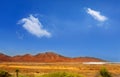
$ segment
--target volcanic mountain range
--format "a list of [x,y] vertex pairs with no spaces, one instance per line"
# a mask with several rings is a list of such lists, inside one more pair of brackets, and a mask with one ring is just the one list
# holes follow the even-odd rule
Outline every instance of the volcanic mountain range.
[[76,58],[67,57],[57,54],[53,52],[46,52],[44,53],[40,53],[35,55],[27,54],[23,55],[9,56],[2,53],[0,53],[0,62],[102,62],[105,60],[97,59],[99,58],[87,57],[74,57]]

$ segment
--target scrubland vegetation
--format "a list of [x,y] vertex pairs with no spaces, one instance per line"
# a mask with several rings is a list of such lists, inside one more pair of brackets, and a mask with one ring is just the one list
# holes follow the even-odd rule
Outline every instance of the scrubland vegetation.
[[72,63],[68,64],[62,63],[1,63],[0,66],[0,70],[3,70],[0,73],[0,77],[120,77],[120,65],[118,64],[111,64],[95,65],[89,65],[77,63],[76,64]]
[[56,73],[51,73],[39,76],[42,77],[85,77],[79,74],[66,72],[54,72]]
[[[34,77],[86,77],[84,76],[76,73],[66,72],[53,72],[55,73],[50,73],[36,76]],[[101,73],[97,76],[100,77],[112,77],[108,71],[106,70],[108,69],[103,68],[105,69],[102,69],[98,72]],[[7,72],[5,71],[0,71],[0,77],[13,77],[15,76],[13,76]],[[14,72],[16,72],[16,76],[15,77],[32,77],[32,76],[18,75],[18,71],[19,73],[18,69]]]

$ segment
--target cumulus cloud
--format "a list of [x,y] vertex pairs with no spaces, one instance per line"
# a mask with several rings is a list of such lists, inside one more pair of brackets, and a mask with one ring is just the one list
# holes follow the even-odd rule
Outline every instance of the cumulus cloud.
[[102,15],[101,14],[99,11],[92,10],[91,8],[87,8],[87,11],[85,11],[95,19],[101,22],[103,22],[107,20],[107,17]]
[[26,30],[33,35],[34,35],[40,38],[41,37],[45,36],[46,37],[51,37],[51,33],[44,29],[43,30],[43,25],[41,23],[38,18],[37,18],[32,15],[29,16],[29,17],[21,19],[18,23],[18,24],[22,24],[22,27]]

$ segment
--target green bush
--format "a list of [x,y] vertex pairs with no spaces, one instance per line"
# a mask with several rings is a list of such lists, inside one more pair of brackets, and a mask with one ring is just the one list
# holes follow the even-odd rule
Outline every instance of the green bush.
[[7,73],[9,72],[4,71],[0,71],[0,77],[11,77],[11,74]]
[[56,73],[51,73],[40,76],[38,77],[84,77],[78,74],[71,73],[65,72],[54,72]]
[[113,77],[111,75],[106,68],[102,68],[100,71],[100,75],[103,77]]

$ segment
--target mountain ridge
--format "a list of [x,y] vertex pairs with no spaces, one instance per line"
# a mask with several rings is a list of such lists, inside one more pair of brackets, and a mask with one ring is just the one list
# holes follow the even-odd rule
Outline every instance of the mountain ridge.
[[74,58],[64,56],[53,52],[45,52],[43,53],[39,53],[35,55],[27,54],[21,55],[11,56],[5,55],[7,54],[0,53],[0,62],[104,62],[106,61],[98,58],[90,57],[72,57]]

